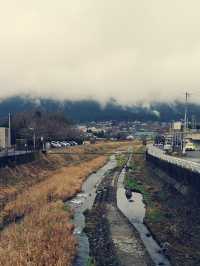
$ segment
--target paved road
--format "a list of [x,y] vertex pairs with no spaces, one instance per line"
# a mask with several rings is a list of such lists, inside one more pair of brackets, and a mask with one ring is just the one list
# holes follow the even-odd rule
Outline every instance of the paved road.
[[186,156],[181,158],[165,154],[164,151],[152,145],[148,145],[147,150],[148,154],[154,157],[168,162],[183,168],[185,168],[191,171],[196,172],[200,174],[200,164],[198,154],[198,152],[195,153],[189,152],[188,153]]
[[186,157],[184,159],[188,160],[189,161],[194,161],[192,162],[200,163],[200,151],[187,151]]

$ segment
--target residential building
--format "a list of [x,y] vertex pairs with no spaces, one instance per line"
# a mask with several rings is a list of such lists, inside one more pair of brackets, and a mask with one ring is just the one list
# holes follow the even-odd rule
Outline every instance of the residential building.
[[0,127],[0,148],[3,149],[8,148],[9,144],[9,129],[5,127]]

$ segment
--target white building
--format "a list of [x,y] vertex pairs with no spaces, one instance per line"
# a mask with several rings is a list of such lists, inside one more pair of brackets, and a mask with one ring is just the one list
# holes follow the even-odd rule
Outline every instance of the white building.
[[182,127],[182,122],[178,121],[177,122],[173,122],[172,129],[177,131],[181,131]]
[[10,146],[9,135],[9,129],[4,127],[0,127],[0,148],[4,148],[4,149],[9,147]]

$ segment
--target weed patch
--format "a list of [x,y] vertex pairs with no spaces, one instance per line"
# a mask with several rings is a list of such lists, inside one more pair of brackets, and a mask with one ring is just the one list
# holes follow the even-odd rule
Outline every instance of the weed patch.
[[87,266],[96,266],[94,259],[90,257],[87,262]]
[[127,160],[125,156],[123,155],[117,155],[116,158],[117,162],[117,166],[120,168],[121,168],[125,166]]
[[149,207],[147,214],[147,218],[150,222],[155,223],[161,222],[165,217],[164,213],[162,211],[155,207],[151,207],[150,209]]

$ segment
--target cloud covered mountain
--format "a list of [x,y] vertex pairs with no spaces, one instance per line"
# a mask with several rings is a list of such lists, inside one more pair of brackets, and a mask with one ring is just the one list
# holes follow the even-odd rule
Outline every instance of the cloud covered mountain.
[[[167,121],[178,120],[183,119],[184,115],[184,110],[185,106],[184,103],[178,102],[168,103],[156,102],[152,103],[147,106],[141,104],[129,106],[125,106],[120,104],[116,101],[114,99],[110,99],[107,103],[102,106],[98,101],[93,100],[89,100],[69,101],[71,100],[61,101],[43,98],[33,99],[29,97],[21,97],[17,96],[15,97],[11,97],[0,101],[0,117],[5,117],[9,112],[14,113],[39,109],[40,110],[44,110],[49,112],[60,111],[64,112],[67,117],[77,122],[97,121],[114,120],[120,121],[124,120],[128,120],[155,121]],[[189,117],[195,116],[198,122],[200,115],[200,105],[192,103],[188,105]]]

